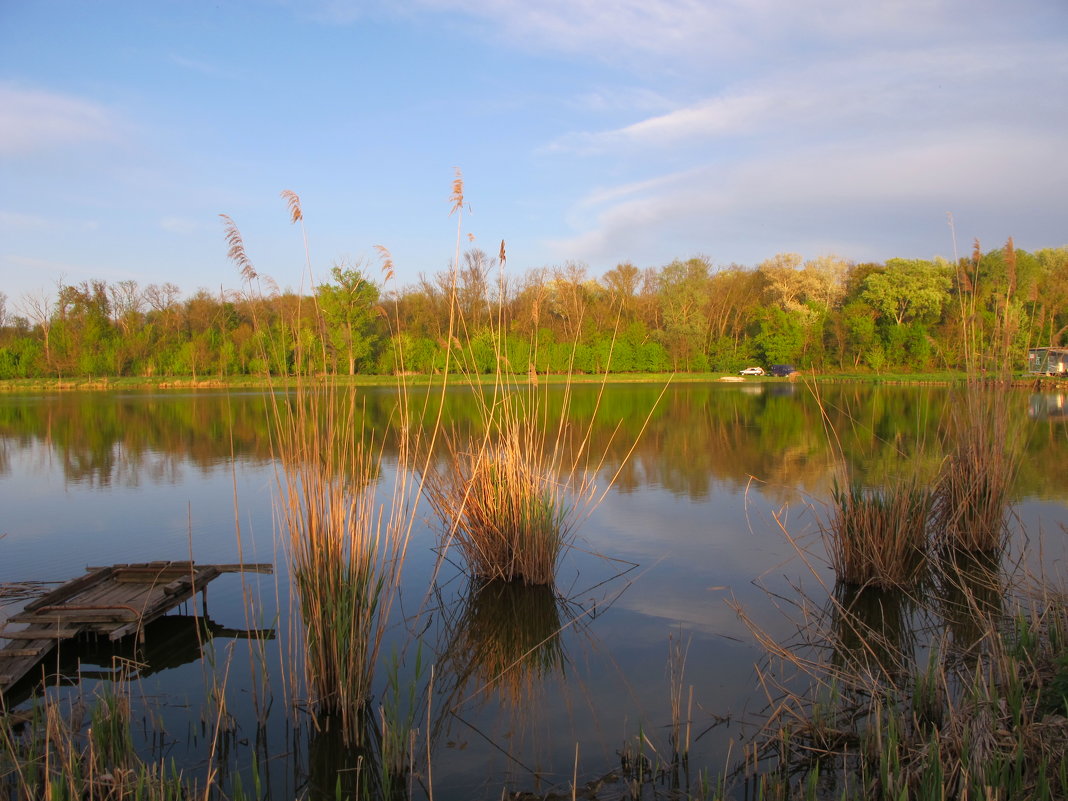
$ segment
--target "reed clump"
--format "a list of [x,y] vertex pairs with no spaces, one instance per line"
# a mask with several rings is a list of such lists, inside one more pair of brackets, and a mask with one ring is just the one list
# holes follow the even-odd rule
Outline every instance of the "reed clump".
[[1011,505],[1011,489],[1017,473],[1023,449],[1022,427],[1015,424],[1010,402],[1012,396],[1009,388],[999,384],[986,386],[974,381],[969,384],[956,408],[956,429],[936,485],[932,522],[932,537],[941,548],[967,552],[1000,552],[1008,534],[1008,512]]
[[[794,641],[780,644],[753,626],[768,648],[768,659],[759,667],[761,684],[768,690],[770,715],[763,719],[743,769],[757,796],[769,799],[851,798],[871,800],[973,798],[1051,799],[1064,797],[1068,791],[1068,609],[1064,594],[1025,577],[1011,584],[1001,575],[978,595],[999,587],[1004,604],[974,604],[971,624],[984,630],[977,641],[956,642],[952,630],[957,623],[942,616],[939,598],[909,599],[910,610],[894,624],[892,670],[857,669],[860,664],[881,651],[884,632],[868,632],[854,600],[835,594],[822,616],[805,616]],[[962,589],[974,583],[974,574],[948,581]],[[825,658],[845,651],[858,654],[856,659]],[[946,562],[940,570],[954,571],[960,562]]]
[[547,435],[525,401],[536,391],[504,395],[487,414],[487,432],[481,437],[443,436],[443,460],[426,475],[426,494],[441,520],[451,521],[451,541],[458,546],[472,576],[480,580],[518,581],[532,585],[554,584],[558,559],[571,534],[581,504],[590,499],[596,486],[589,472],[574,473],[564,462],[563,442]]
[[833,512],[829,521],[821,524],[832,566],[839,581],[849,585],[888,588],[907,586],[918,578],[924,566],[927,547],[927,525],[932,507],[932,493],[916,480],[905,480],[882,488],[864,486],[854,481],[843,488],[836,484],[832,496]]
[[[570,424],[573,371],[569,370],[561,394],[558,420],[550,420],[550,387],[539,388],[537,378],[537,335],[531,331],[534,346],[525,364],[510,364],[506,343],[511,323],[507,316],[508,283],[505,277],[505,246],[503,240],[497,262],[500,272],[495,298],[488,289],[477,300],[486,327],[478,332],[492,348],[492,382],[482,382],[471,348],[460,347],[455,335],[473,340],[466,311],[473,303],[458,301],[458,276],[465,188],[458,170],[452,192],[453,213],[457,214],[457,245],[448,293],[449,311],[445,374],[455,371],[471,391],[481,430],[472,437],[455,431],[438,437],[439,416],[427,441],[429,452],[423,457],[425,494],[443,525],[443,552],[457,544],[474,579],[516,581],[532,585],[554,585],[560,557],[571,542],[576,523],[593,509],[606,491],[598,493],[596,477],[604,463],[589,452],[592,430],[604,388],[604,380],[586,427]],[[475,267],[482,279],[488,278],[488,266],[479,262]],[[574,321],[576,332],[583,326],[579,310]]]
[[[278,465],[277,500],[293,588],[304,636],[304,676],[313,708],[325,722],[337,721],[347,742],[356,743],[363,738],[365,714],[384,633],[399,586],[414,518],[413,488],[408,457],[409,434],[406,385],[399,383],[395,435],[398,466],[386,490],[378,490],[385,463],[383,437],[367,422],[357,389],[316,374],[316,355],[300,342],[275,342],[267,340],[262,344],[264,364],[271,364],[271,351],[292,355],[297,378],[293,392],[273,388],[268,400],[272,429],[272,449]],[[240,232],[231,218],[224,216],[229,255],[252,291],[260,277],[248,258]],[[308,277],[313,279],[300,198],[295,192],[282,191],[291,224],[299,224],[304,242]],[[378,248],[385,259],[384,274],[392,277],[392,262],[385,248]],[[322,324],[323,311],[315,300],[314,317]],[[319,364],[326,364],[326,340],[322,341]]]
[[[413,518],[406,470],[398,470],[386,497],[380,499],[377,486],[383,458],[382,444],[364,425],[356,389],[304,386],[278,406],[275,433],[282,469],[279,481],[280,515],[287,534],[287,551],[305,638],[304,664],[309,693],[317,711],[340,721],[344,731],[357,741],[361,733],[360,711],[371,695],[371,685],[392,603],[398,591]],[[402,459],[405,438],[401,427]]]

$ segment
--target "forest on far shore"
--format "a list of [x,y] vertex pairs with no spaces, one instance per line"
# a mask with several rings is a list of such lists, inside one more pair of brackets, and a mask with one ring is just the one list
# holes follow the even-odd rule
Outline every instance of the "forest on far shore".
[[750,365],[788,364],[821,371],[919,372],[973,368],[976,354],[986,354],[1012,370],[1024,369],[1028,347],[1060,346],[1068,329],[1068,246],[1025,252],[1010,240],[1002,247],[984,253],[977,242],[971,255],[957,261],[892,258],[883,263],[855,263],[832,256],[805,261],[795,254],[779,254],[755,266],[716,265],[704,256],[643,269],[624,262],[596,278],[578,262],[511,275],[504,262],[475,248],[464,253],[457,265],[402,288],[391,287],[389,265],[337,263],[309,295],[283,291],[250,271],[241,290],[199,291],[185,298],[176,285],[90,280],[12,299],[0,291],[0,379],[31,378],[286,375],[302,372],[349,374],[440,373],[447,367],[488,374],[500,366],[515,373],[733,372]]

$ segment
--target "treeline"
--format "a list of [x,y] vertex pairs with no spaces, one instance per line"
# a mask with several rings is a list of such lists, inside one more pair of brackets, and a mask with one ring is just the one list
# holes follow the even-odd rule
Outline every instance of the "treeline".
[[822,371],[918,371],[965,368],[976,354],[997,354],[1022,370],[1028,346],[1058,345],[1068,328],[1068,248],[1019,251],[1010,239],[1003,247],[950,262],[895,258],[878,265],[825,257],[805,262],[796,254],[780,254],[756,266],[717,266],[703,256],[643,270],[626,262],[595,278],[580,264],[538,269],[513,277],[494,258],[477,249],[466,252],[459,265],[400,289],[385,291],[366,270],[340,264],[310,296],[278,291],[254,278],[242,292],[198,292],[184,299],[176,285],[94,281],[58,285],[54,294],[40,292],[12,301],[0,292],[0,379],[49,377],[286,375],[299,371],[323,373],[431,373],[451,369],[493,372],[501,355],[504,368],[516,372],[732,372],[751,364],[787,363]]

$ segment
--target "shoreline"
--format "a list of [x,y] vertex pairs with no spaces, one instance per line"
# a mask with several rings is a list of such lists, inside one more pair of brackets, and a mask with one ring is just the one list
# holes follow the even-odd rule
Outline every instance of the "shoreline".
[[[732,373],[657,373],[645,374],[625,373],[568,375],[564,374],[538,375],[537,381],[548,384],[610,384],[719,383],[772,384],[788,382],[836,383],[840,382],[895,385],[940,384],[949,385],[968,381],[968,376],[964,372],[867,374],[859,373],[834,373],[818,374],[802,371],[788,378],[746,377],[741,381],[729,380],[739,377]],[[308,383],[308,378],[289,377],[271,378],[244,376],[201,378],[173,376],[160,378],[140,377],[65,379],[0,379],[0,393],[41,392],[124,391],[259,389],[294,387]],[[441,375],[418,374],[403,376],[364,375],[316,376],[310,380],[316,384],[330,382],[336,386],[393,387],[403,384],[410,387],[440,385]],[[1036,390],[1068,389],[1068,380],[1059,377],[1016,375],[1011,380],[1012,386],[1032,388]],[[495,377],[491,374],[481,376],[454,375],[449,378],[454,385],[494,383]],[[530,380],[525,374],[508,378],[508,383],[525,386]]]

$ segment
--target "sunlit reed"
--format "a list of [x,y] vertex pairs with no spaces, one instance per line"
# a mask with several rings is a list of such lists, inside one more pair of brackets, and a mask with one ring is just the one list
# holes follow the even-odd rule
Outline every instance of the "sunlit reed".
[[919,577],[924,566],[927,540],[927,526],[932,506],[931,492],[915,480],[906,480],[883,487],[865,487],[853,482],[846,487],[835,486],[828,521],[821,524],[831,562],[838,580],[850,585],[886,588],[901,587],[912,583]]

